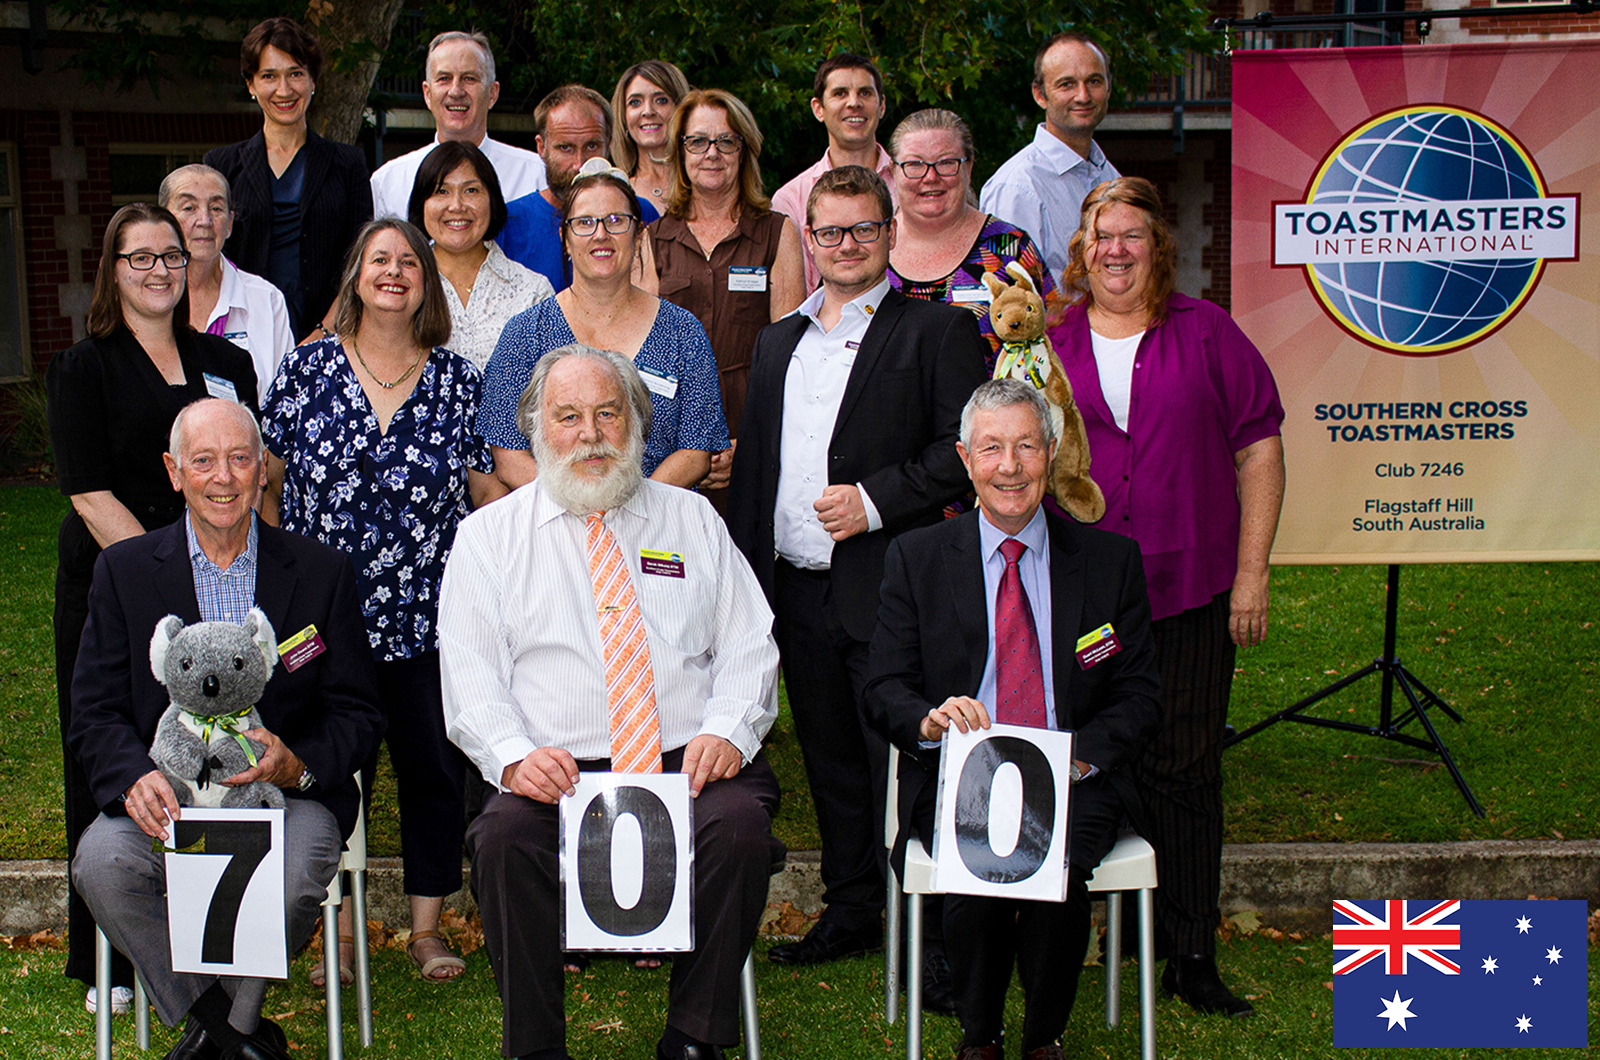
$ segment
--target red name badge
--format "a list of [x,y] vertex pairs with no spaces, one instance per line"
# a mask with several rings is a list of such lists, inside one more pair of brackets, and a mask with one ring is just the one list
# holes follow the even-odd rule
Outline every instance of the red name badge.
[[1076,656],[1081,668],[1086,670],[1123,650],[1111,624],[1109,623],[1079,638],[1076,647]]
[[280,643],[278,650],[281,658],[288,671],[293,672],[327,650],[313,623],[295,635]]

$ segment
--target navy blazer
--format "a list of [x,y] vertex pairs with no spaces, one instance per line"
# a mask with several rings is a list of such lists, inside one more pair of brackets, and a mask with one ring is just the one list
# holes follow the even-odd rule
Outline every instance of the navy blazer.
[[[350,560],[343,552],[259,522],[256,605],[266,613],[280,642],[314,624],[327,649],[291,673],[279,659],[258,705],[264,725],[304,761],[318,782],[308,794],[334,813],[346,838],[354,829],[360,795],[352,775],[376,750],[384,727],[373,663]],[[149,643],[160,618],[176,613],[186,624],[200,621],[183,518],[170,526],[109,546],[97,561],[89,597],[89,612],[73,678],[73,716],[67,742],[86,772],[94,798],[109,815],[123,813],[119,797],[136,781],[156,767],[147,753],[170,697],[150,668]]]
[[[986,375],[984,358],[989,349],[972,314],[965,309],[908,297],[890,288],[868,326],[847,381],[828,447],[828,484],[862,484],[883,520],[882,531],[860,534],[835,544],[831,564],[831,585],[841,621],[849,635],[863,642],[872,637],[885,553],[894,535],[941,520],[943,506],[965,495],[971,485],[955,449],[961,409]],[[811,321],[798,311],[764,328],[756,340],[729,487],[727,519],[730,531],[771,602],[775,561],[775,519],[785,383],[790,359]]]
[[[324,319],[337,294],[346,255],[361,227],[373,217],[370,176],[364,153],[355,146],[329,141],[308,130],[305,151],[305,172],[301,198],[300,281],[304,299],[304,327],[308,330]],[[229,180],[234,216],[233,231],[224,248],[229,259],[242,269],[263,277],[267,272],[273,222],[272,173],[267,161],[264,133],[259,132],[246,141],[213,149],[205,154],[204,163],[220,171]]]
[[[1159,680],[1140,550],[1132,539],[1074,523],[1046,512],[1050,562],[1053,671],[1057,726],[1075,732],[1074,757],[1104,771],[1128,808],[1139,805],[1125,768],[1154,736],[1159,720]],[[927,783],[936,779],[940,750],[921,748],[920,723],[930,710],[953,696],[977,696],[991,641],[977,512],[902,536],[889,546],[877,627],[871,643],[863,707],[872,726],[903,751],[902,770],[912,769],[913,777],[902,779],[902,807],[908,807],[920,786],[913,775],[920,768]],[[1113,626],[1122,649],[1085,671],[1076,658],[1077,639],[1109,623]]]

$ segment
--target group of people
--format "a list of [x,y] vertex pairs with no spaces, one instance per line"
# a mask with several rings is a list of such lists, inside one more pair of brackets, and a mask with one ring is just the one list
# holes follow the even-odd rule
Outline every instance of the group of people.
[[[829,141],[822,160],[766,196],[757,123],[744,102],[655,59],[625,70],[610,101],[580,84],[558,87],[536,109],[535,153],[486,136],[499,85],[486,38],[445,32],[431,43],[422,87],[438,137],[368,175],[359,151],[318,138],[305,123],[322,59],[314,35],[281,17],[246,35],[241,73],[263,115],[263,133],[169,174],[156,203],[125,206],[108,223],[85,340],[52,359],[46,379],[60,486],[73,506],[61,529],[55,624],[72,880],[67,974],[90,982],[96,922],[119,952],[116,996],[88,1002],[124,1007],[136,965],[164,1022],[185,1021],[175,1060],[283,1060],[284,1033],[261,1014],[262,983],[171,972],[161,863],[150,846],[183,811],[147,752],[167,696],[140,658],[159,618],[238,621],[257,605],[282,639],[310,630],[320,649],[276,673],[261,701],[260,761],[223,785],[267,781],[288,794],[285,902],[289,945],[304,944],[386,739],[397,779],[411,958],[424,980],[448,981],[466,969],[438,932],[443,898],[461,888],[464,847],[502,1000],[504,1056],[566,1059],[560,931],[557,803],[586,771],[684,771],[694,798],[694,951],[674,959],[660,1058],[707,1060],[738,1039],[737,980],[784,848],[770,833],[779,787],[762,751],[783,676],[821,831],[825,912],[804,939],[768,950],[773,963],[805,966],[880,948],[887,856],[881,841],[889,743],[902,750],[902,829],[930,834],[941,735],[1000,721],[1076,732],[1065,903],[949,897],[928,920],[925,1005],[961,1019],[961,1060],[1000,1058],[1003,998],[1015,965],[1027,991],[1022,1056],[1057,1058],[1088,936],[1087,876],[1129,822],[1156,846],[1162,983],[1202,1012],[1249,1015],[1214,964],[1221,848],[1220,752],[1235,650],[1266,635],[1269,554],[1282,494],[1281,404],[1262,357],[1219,307],[1174,291],[1176,248],[1154,185],[1118,175],[1092,138],[1109,100],[1110,62],[1089,37],[1060,33],[1038,49],[1032,91],[1045,116],[1033,141],[974,195],[972,131],[951,111],[916,111],[878,145],[886,91],[873,63],[844,53],[818,67],[811,106]],[[1107,510],[1099,529],[1076,525],[1045,495],[1057,429],[1038,390],[993,374],[998,350],[982,276],[1016,263],[1033,278],[1082,414]],[[1108,625],[1119,649],[1087,665],[1075,645]],[[345,977],[354,964],[346,909],[337,966],[312,973]]]

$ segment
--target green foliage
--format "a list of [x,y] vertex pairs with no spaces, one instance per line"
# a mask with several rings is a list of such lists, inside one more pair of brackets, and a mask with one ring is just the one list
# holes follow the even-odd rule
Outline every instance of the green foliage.
[[284,13],[280,5],[264,0],[110,0],[61,0],[51,6],[72,20],[72,29],[89,31],[64,66],[81,70],[86,84],[127,94],[142,82],[159,98],[162,82],[173,80],[169,70],[179,66],[198,78],[216,77],[218,57],[237,54],[236,44],[219,43],[219,29],[224,39],[237,42],[250,27],[268,17]]

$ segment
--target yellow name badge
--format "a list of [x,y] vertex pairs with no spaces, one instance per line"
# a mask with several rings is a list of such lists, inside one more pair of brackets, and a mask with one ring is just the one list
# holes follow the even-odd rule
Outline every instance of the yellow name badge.
[[683,555],[672,551],[645,549],[641,548],[640,552],[641,570],[642,574],[683,579],[685,575],[685,564]]
[[287,669],[293,672],[327,649],[313,623],[279,644],[278,652]]
[[1079,637],[1076,646],[1076,656],[1081,667],[1086,670],[1123,649],[1112,626],[1108,623],[1091,632]]

